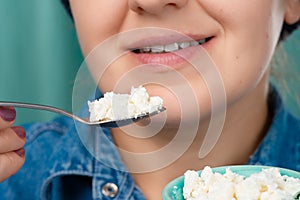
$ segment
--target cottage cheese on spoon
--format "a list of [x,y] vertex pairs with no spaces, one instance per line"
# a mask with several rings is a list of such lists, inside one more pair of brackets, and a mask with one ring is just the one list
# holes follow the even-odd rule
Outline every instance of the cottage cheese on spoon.
[[104,97],[94,101],[88,101],[89,110],[90,114],[90,122],[103,121],[121,120],[123,119],[136,118],[141,115],[146,114],[153,113],[151,112],[157,111],[162,108],[163,101],[160,97],[156,96],[150,97],[145,88],[141,86],[136,88],[132,87],[130,94],[116,94],[113,92],[108,92],[104,94]]

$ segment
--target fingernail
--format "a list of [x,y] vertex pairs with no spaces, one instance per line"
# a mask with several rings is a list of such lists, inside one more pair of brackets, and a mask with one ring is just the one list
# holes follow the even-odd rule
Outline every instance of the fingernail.
[[15,151],[15,153],[21,157],[24,157],[25,155],[25,150],[26,149],[22,148]]
[[26,133],[24,129],[25,128],[23,128],[19,126],[14,126],[16,127],[12,127],[13,131],[22,139],[26,138]]
[[16,117],[16,110],[14,108],[10,107],[0,107],[0,117],[4,120],[8,122],[9,122],[13,121]]

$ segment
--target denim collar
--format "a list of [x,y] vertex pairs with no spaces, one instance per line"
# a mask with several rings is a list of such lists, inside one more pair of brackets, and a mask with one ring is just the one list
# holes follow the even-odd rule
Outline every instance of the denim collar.
[[275,166],[293,169],[293,170],[300,171],[300,126],[299,119],[292,114],[282,100],[274,87],[271,87],[269,96],[269,100],[268,104],[271,117],[273,115],[272,121],[267,133],[254,153],[249,159],[248,164],[259,165]]

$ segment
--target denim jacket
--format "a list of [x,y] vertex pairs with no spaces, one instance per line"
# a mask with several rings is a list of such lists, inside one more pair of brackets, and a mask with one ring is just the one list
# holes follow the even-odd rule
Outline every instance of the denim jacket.
[[[64,117],[60,117],[48,123],[37,123],[26,125],[27,134],[26,155],[26,162],[19,172],[4,182],[0,184],[0,200],[34,200],[38,199],[49,200],[76,200],[82,199],[86,200],[90,199],[109,200],[115,199],[124,200],[140,200],[145,199],[141,191],[135,184],[130,174],[124,170],[116,170],[124,165],[118,155],[109,133],[108,129],[95,128],[94,133],[83,138],[77,133],[78,128],[72,120]],[[268,132],[255,152],[249,159],[247,164],[258,165],[278,166],[295,170],[300,172],[300,121],[289,112],[275,92],[270,97],[269,105],[273,115],[273,120]],[[100,155],[100,159],[95,159],[82,142],[84,140],[93,140],[95,144],[94,150]],[[98,149],[101,145],[101,151]]]

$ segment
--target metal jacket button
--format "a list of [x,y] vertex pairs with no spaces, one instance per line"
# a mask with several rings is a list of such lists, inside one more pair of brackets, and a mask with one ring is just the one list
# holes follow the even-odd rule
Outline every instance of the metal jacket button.
[[112,183],[107,183],[103,185],[102,190],[102,194],[108,197],[112,197],[112,198],[116,196],[118,192],[118,186],[116,184]]

